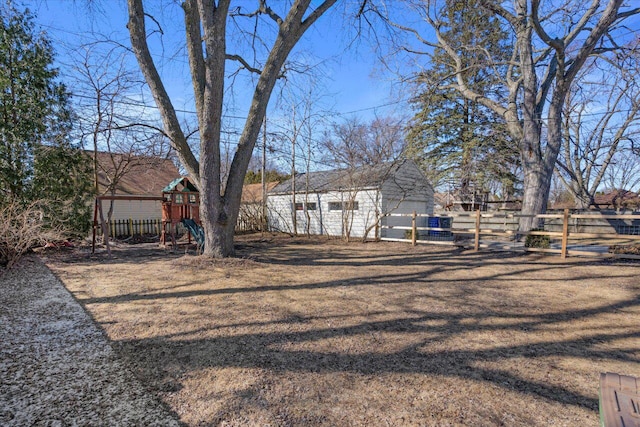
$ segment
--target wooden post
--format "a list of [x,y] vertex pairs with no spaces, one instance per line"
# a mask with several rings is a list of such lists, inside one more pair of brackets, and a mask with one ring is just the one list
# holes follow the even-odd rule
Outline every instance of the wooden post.
[[97,221],[98,205],[98,201],[96,198],[94,205],[93,225],[92,226],[93,231],[92,232],[92,254],[95,253],[96,236],[97,228]]
[[109,242],[109,238],[108,233],[109,233],[107,224],[104,218],[103,209],[101,200],[98,200],[98,208],[100,220],[101,226],[102,224],[103,234],[103,242],[105,245],[107,252],[108,255],[111,256],[111,252]]
[[565,207],[563,217],[562,242],[561,251],[561,259],[565,259],[567,255],[568,235],[569,209]]
[[128,225],[128,229],[130,237],[133,237],[133,224],[131,216],[129,219]]
[[412,216],[412,246],[415,246],[416,244],[417,237],[416,222],[416,218],[417,214],[416,211],[413,211]]
[[173,224],[172,225],[172,237],[172,250],[175,251],[176,249],[176,241],[177,227],[178,227],[177,223]]
[[474,251],[479,251],[480,233],[481,212],[479,208],[476,212],[475,230],[475,234]]

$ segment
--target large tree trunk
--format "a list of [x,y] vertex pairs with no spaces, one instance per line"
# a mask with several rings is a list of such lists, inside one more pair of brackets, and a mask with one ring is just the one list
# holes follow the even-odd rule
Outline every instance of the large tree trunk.
[[[540,121],[535,122],[535,118],[531,118],[530,123],[526,120],[524,125],[525,137],[536,137],[537,141],[534,146],[539,150],[523,151],[524,192],[523,197],[522,212],[523,216],[520,220],[520,231],[526,232],[541,225],[539,220],[533,216],[545,213],[547,209],[551,180],[562,141],[561,128],[562,110],[563,100],[566,94],[566,86],[562,80],[555,87],[549,107],[549,111],[547,119],[547,142],[544,151],[540,149],[542,133]],[[564,67],[558,67],[558,74],[562,74]]]
[[580,210],[585,210],[589,208],[594,203],[594,199],[591,195],[584,191],[574,192],[575,207]]
[[[520,131],[520,150],[524,177],[523,182],[523,199],[521,212],[522,216],[519,221],[519,231],[525,232],[538,226],[537,219],[533,216],[545,212],[547,203],[550,178],[550,174],[545,168],[540,141],[542,133],[537,100],[538,92],[538,81],[533,56],[532,37],[533,29],[527,17],[527,5],[525,0],[520,0],[516,3],[517,19],[516,45],[519,51],[522,77],[522,126],[519,130],[516,124],[510,124],[508,117],[509,128],[515,138]],[[509,119],[514,120],[515,114]]]
[[[222,223],[218,221],[204,221],[202,222],[205,232],[205,246],[203,254],[210,257],[219,258],[231,256],[235,255],[234,246],[234,229],[235,222],[231,226],[229,222],[225,223]],[[206,207],[200,211],[203,212],[207,212]]]
[[275,83],[289,54],[306,30],[338,0],[325,0],[309,11],[311,0],[294,0],[284,20],[263,2],[256,13],[274,21],[278,27],[278,34],[262,70],[250,70],[259,74],[247,118],[224,187],[221,176],[220,137],[225,84],[225,61],[231,59],[238,60],[248,69],[247,62],[237,55],[230,55],[226,49],[226,24],[231,0],[185,0],[183,7],[185,15],[186,42],[199,127],[200,141],[199,160],[192,152],[150,53],[146,38],[144,9],[142,0],[128,0],[129,12],[129,28],[132,47],[162,117],[165,131],[183,164],[200,192],[200,217],[205,234],[204,256],[215,257],[225,257],[234,255],[233,241],[235,224],[238,216],[244,178]]
[[[524,177],[524,188],[522,214],[529,216],[520,219],[520,231],[525,232],[539,225],[533,216],[546,212],[551,180],[562,141],[561,127],[562,107],[565,101],[565,96],[577,73],[593,53],[598,42],[617,19],[624,18],[640,13],[640,7],[618,15],[623,0],[608,0],[596,24],[588,22],[598,10],[600,3],[593,0],[582,16],[562,38],[549,36],[543,27],[544,21],[539,18],[540,0],[513,0],[513,13],[498,2],[482,0],[481,4],[508,22],[514,31],[517,50],[513,53],[519,64],[517,73],[507,73],[507,81],[517,74],[522,78],[509,81],[509,104],[505,107],[469,90],[460,79],[458,89],[463,96],[485,105],[504,117],[508,128],[514,139],[519,141]],[[550,59],[546,64],[539,62],[547,56],[536,53],[538,59],[534,59],[534,46],[532,38],[535,29],[535,35],[550,49]],[[550,92],[552,96],[548,104],[546,144],[542,144],[542,115]],[[452,58],[458,59],[455,50],[446,44],[446,40],[439,36],[438,41]],[[588,31],[588,35],[580,45],[569,48],[581,31]],[[458,61],[456,71],[461,74],[462,70]],[[432,26],[437,29],[435,22],[431,21]],[[518,100],[520,89],[522,98]],[[514,114],[517,109],[521,115]]]
[[530,165],[529,170],[525,172],[523,186],[524,184],[523,198],[521,212],[522,216],[519,222],[519,230],[525,232],[540,226],[540,221],[535,216],[546,211],[549,194],[549,185],[553,171],[549,173],[545,171],[541,167],[536,170]]

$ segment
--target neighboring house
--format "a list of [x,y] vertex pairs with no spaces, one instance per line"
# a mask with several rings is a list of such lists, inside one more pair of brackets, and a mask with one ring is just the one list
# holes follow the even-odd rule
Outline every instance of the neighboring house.
[[[104,201],[103,206],[105,218],[112,207],[112,220],[129,219],[137,220],[148,219],[160,219],[162,215],[162,200],[151,200],[151,198],[161,198],[164,187],[181,176],[177,168],[171,160],[157,157],[139,156],[128,154],[115,154],[103,152],[98,152],[98,195],[129,195],[139,197],[141,200],[126,200]],[[88,152],[93,159],[93,152]]]
[[[247,184],[243,186],[240,209],[236,225],[236,231],[260,231],[262,224],[262,215],[263,207],[262,186],[261,182],[256,184]],[[271,191],[279,182],[269,182],[265,184],[267,192]]]
[[614,190],[604,194],[595,194],[593,205],[598,209],[610,209],[621,210],[619,209],[638,210],[640,207],[640,196],[635,192],[624,190]]
[[[404,238],[405,230],[379,229],[376,225],[380,216],[389,213],[402,213],[409,214],[415,211],[420,214],[433,214],[434,204],[434,189],[413,161],[404,160],[396,162],[358,168],[308,173],[295,175],[295,203],[292,189],[294,180],[290,179],[276,186],[268,195],[268,218],[270,229],[285,232],[294,232],[294,214],[296,221],[296,232],[322,235],[360,237],[374,237],[377,231],[379,237]],[[411,225],[411,219],[407,217],[383,217],[379,225],[401,226]],[[426,226],[426,218],[419,218],[418,226]]]

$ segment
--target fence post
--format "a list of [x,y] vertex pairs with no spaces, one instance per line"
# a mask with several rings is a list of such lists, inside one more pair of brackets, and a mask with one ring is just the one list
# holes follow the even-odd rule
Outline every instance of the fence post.
[[563,217],[562,242],[561,251],[561,259],[565,259],[567,255],[568,235],[569,209],[565,207]]
[[133,237],[133,222],[131,216],[129,219],[128,226],[129,230],[128,230],[131,237]]
[[475,252],[479,251],[480,231],[481,212],[479,208],[476,212],[475,225],[475,235],[474,250]]
[[417,237],[416,222],[416,218],[417,214],[416,211],[413,211],[412,216],[412,246],[415,246],[416,244]]

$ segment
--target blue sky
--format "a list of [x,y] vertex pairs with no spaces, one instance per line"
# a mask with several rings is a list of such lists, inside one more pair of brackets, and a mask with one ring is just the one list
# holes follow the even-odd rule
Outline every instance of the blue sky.
[[[319,19],[305,34],[292,53],[290,59],[314,65],[314,97],[318,99],[314,104],[315,112],[330,112],[324,123],[316,127],[313,141],[318,144],[329,123],[355,117],[366,121],[378,116],[408,116],[407,94],[401,92],[397,76],[385,69],[374,51],[373,44],[364,37],[356,37],[353,20],[354,0],[342,0],[327,14]],[[127,24],[127,8],[125,0],[23,0],[23,4],[36,14],[36,21],[52,40],[57,54],[57,63],[67,81],[71,81],[72,64],[83,58],[77,51],[80,46],[100,40],[109,40],[121,44],[120,51],[130,46]],[[168,59],[158,66],[166,88],[179,115],[186,121],[195,122],[193,99],[187,56],[183,48],[184,40],[183,13],[177,0],[153,0],[147,3],[157,8],[148,10],[162,27],[163,35],[154,34],[149,39],[157,60]],[[235,117],[245,117],[253,90],[251,76],[245,71],[235,80],[233,97],[228,92],[224,99],[227,108],[223,125],[223,137],[232,151],[244,121]],[[271,98],[267,118],[270,131],[282,131],[291,120],[286,108],[279,99],[277,87]],[[269,155],[271,164],[283,170],[290,168],[291,147],[274,141]],[[131,98],[150,107],[144,109],[147,118],[158,114],[150,95],[142,95],[138,92]],[[317,152],[312,161],[311,169],[326,169],[328,165],[324,154]],[[128,62],[131,69],[138,70],[133,53],[128,53]],[[296,151],[297,165],[303,164],[302,153],[307,151],[301,147]],[[78,100],[81,95],[79,88],[72,83],[68,87]],[[234,3],[249,7],[255,5],[256,1],[241,1]],[[235,70],[237,64],[227,61],[227,72]],[[155,26],[148,18],[147,23],[148,32]],[[101,48],[110,49],[113,43],[102,43]],[[234,38],[229,36],[228,43],[233,51]],[[258,147],[253,154],[260,156]]]
[[[315,26],[308,31],[294,52],[298,56],[302,55],[305,61],[320,64],[319,86],[327,95],[324,108],[330,108],[338,113],[357,111],[357,115],[364,118],[372,117],[375,112],[383,113],[389,109],[375,107],[396,102],[401,95],[396,94],[397,85],[392,84],[393,76],[385,71],[373,52],[371,45],[365,41],[350,44],[354,37],[353,31],[345,29],[345,24],[342,18],[343,9],[339,6],[334,11],[320,19]],[[96,40],[96,33],[129,46],[125,0],[80,1],[66,0],[32,0],[24,2],[37,16],[37,21],[53,40],[59,62],[63,71],[68,72],[66,65],[71,63],[75,54],[73,50],[82,44]],[[171,36],[182,24],[182,12],[172,4],[155,15],[162,24],[164,32],[161,46],[159,37],[155,37],[155,50],[166,56],[175,56],[171,61],[162,66],[161,72],[177,108],[183,108],[190,103],[191,93],[186,57],[181,50],[182,37]],[[237,111],[242,112],[240,97],[247,94],[241,82],[239,93],[235,98]],[[89,10],[86,4],[93,4],[93,10]],[[228,62],[228,68],[232,69],[235,64]],[[173,2],[158,0],[157,4]],[[135,60],[131,54],[131,63],[135,65]],[[273,98],[271,104],[272,111],[275,103]]]

